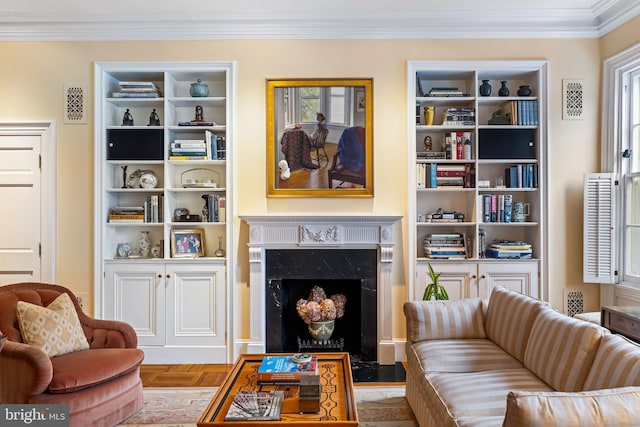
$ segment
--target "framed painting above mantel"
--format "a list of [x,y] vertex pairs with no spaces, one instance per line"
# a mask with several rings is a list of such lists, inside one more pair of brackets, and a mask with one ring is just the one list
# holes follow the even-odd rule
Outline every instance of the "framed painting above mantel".
[[373,197],[373,105],[372,92],[373,80],[369,78],[351,79],[267,79],[267,197]]

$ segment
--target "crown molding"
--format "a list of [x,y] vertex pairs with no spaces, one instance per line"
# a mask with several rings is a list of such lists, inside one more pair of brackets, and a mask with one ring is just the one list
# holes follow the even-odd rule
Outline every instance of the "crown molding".
[[204,13],[200,16],[156,14],[140,16],[107,14],[89,21],[82,21],[80,17],[59,19],[31,14],[29,20],[25,14],[5,14],[0,20],[0,40],[11,41],[115,41],[138,40],[221,40],[244,39],[454,39],[479,38],[599,38],[640,14],[640,1],[602,0],[591,9],[515,9],[503,10],[487,9],[467,11],[455,10],[437,10],[414,13],[396,11],[381,18],[374,15],[355,18],[347,14],[338,18],[320,17],[281,17],[248,15],[243,17],[235,15],[213,15]]

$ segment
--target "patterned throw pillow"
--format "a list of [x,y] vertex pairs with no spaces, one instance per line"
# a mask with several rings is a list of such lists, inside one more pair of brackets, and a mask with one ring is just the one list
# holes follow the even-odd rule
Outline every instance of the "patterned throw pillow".
[[50,357],[56,356],[80,350],[89,349],[89,345],[80,323],[74,306],[68,294],[62,293],[45,308],[41,306],[21,301],[17,302],[17,315],[22,336],[25,343],[32,345],[42,350]]

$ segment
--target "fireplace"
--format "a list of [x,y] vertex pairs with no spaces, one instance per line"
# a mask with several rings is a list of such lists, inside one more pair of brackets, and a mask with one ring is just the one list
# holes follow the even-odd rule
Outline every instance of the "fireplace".
[[[377,319],[377,251],[373,249],[323,249],[281,250],[266,250],[265,260],[266,302],[266,352],[294,352],[320,350],[348,351],[353,360],[376,361]],[[299,299],[307,299],[311,288],[316,285],[322,287],[328,296],[338,293],[344,294],[347,299],[345,314],[342,318],[336,319],[334,332],[329,343],[314,343],[307,330],[307,326],[297,314],[296,303]]]
[[335,337],[344,339],[344,350],[358,359],[375,361],[381,364],[394,364],[396,359],[391,324],[392,308],[391,276],[393,261],[393,225],[402,217],[392,216],[308,216],[268,215],[264,216],[240,216],[249,226],[250,303],[250,340],[246,347],[246,353],[261,353],[273,351],[293,352],[298,350],[298,337],[310,338],[305,332],[306,327],[295,311],[295,303],[300,298],[307,298],[310,288],[316,284],[324,288],[327,294],[344,293],[348,299],[345,317],[336,321]]

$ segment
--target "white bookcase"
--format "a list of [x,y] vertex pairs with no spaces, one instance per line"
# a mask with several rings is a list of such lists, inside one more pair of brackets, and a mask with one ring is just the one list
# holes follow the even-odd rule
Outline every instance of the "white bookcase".
[[[408,118],[409,194],[408,225],[410,264],[410,299],[421,299],[425,286],[429,283],[428,264],[441,274],[440,281],[446,287],[451,298],[488,297],[493,287],[499,285],[542,299],[548,299],[546,274],[547,240],[547,63],[543,61],[409,61],[408,66]],[[496,240],[528,243],[532,248],[532,259],[512,258],[490,258],[481,246],[480,233],[485,235],[486,249]],[[425,237],[448,234],[465,236],[464,255],[454,258],[439,258],[437,248],[429,252],[424,249]],[[516,222],[500,215],[499,202],[504,200],[508,195],[514,205],[520,201],[529,210],[524,222]],[[464,222],[430,222],[429,215],[439,211],[464,213]],[[467,143],[456,158],[447,154],[446,139],[453,133]],[[462,115],[472,115],[461,109],[470,109],[475,116],[466,122],[445,122],[445,113],[456,109]],[[491,201],[492,195],[497,207],[495,219],[485,217],[485,200]],[[514,122],[495,124],[494,115],[499,110],[509,113],[509,121],[514,116]],[[425,107],[435,107],[433,124],[426,125]],[[481,95],[479,87],[485,79],[492,87],[490,95]],[[447,170],[457,170],[461,177],[442,180]],[[506,170],[516,173],[516,186],[510,186]],[[519,87],[528,85],[532,92],[526,96],[518,96]],[[530,184],[517,182],[523,176],[519,169],[532,178]],[[503,81],[507,82],[508,96],[498,95]],[[444,90],[444,95],[430,96],[433,88]],[[437,158],[438,154],[425,154],[426,151],[445,152],[445,158]],[[511,105],[520,110],[511,112]],[[453,93],[455,87],[460,93]]]
[[[132,324],[138,335],[139,345],[145,352],[145,363],[229,363],[227,332],[229,307],[227,292],[233,282],[234,228],[234,146],[233,123],[234,64],[230,62],[116,62],[95,63],[95,315],[102,318],[122,320]],[[209,145],[206,159],[173,160],[172,144],[178,140],[203,140]],[[109,215],[117,208],[146,206],[143,222],[117,222]],[[160,90],[157,95],[120,95],[122,82],[143,82]],[[202,243],[200,251],[192,248],[182,252],[178,244],[172,251],[172,241],[184,236],[195,237]],[[157,180],[156,184],[141,186],[130,177],[137,170],[153,173]],[[203,217],[204,195],[216,198],[219,209],[217,216]],[[208,86],[209,94],[203,97],[191,97],[190,88],[199,80]],[[143,232],[148,232],[152,249],[148,255],[140,242]],[[118,252],[118,246],[124,243],[130,246],[128,257]],[[133,119],[133,125],[123,123],[127,110]],[[191,217],[178,217],[178,208],[187,210]],[[154,110],[160,120],[159,124],[152,122],[151,115]],[[198,118],[210,123],[189,123]],[[215,136],[215,149],[211,149],[211,136]],[[196,106],[203,114],[196,118]],[[196,214],[202,217],[190,222]]]

